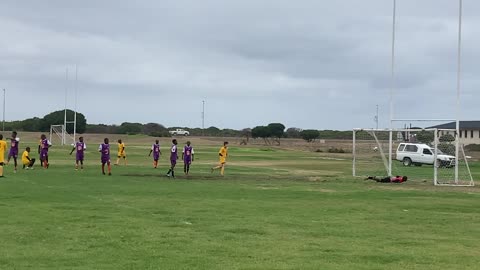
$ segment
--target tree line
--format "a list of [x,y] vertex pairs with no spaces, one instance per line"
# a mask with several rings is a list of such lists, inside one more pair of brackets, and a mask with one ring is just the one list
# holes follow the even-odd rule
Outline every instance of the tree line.
[[[266,144],[280,144],[281,138],[292,138],[303,139],[309,142],[312,142],[320,138],[325,139],[343,139],[348,140],[352,139],[352,131],[314,130],[312,129],[304,130],[294,127],[286,128],[284,124],[280,123],[273,123],[263,126],[257,126],[253,128],[247,128],[239,130],[231,129],[222,129],[212,126],[205,129],[200,128],[178,127],[167,127],[158,123],[148,123],[124,122],[119,125],[109,124],[89,124],[84,114],[77,112],[77,125],[76,130],[78,134],[86,133],[109,134],[131,134],[129,135],[142,134],[157,137],[170,137],[169,130],[181,128],[189,131],[191,136],[228,137],[243,137],[246,143],[252,138],[258,138],[264,140]],[[60,125],[64,123],[65,110],[60,110],[48,114],[41,118],[35,117],[19,121],[15,121],[5,122],[5,130],[11,130],[33,132],[49,132],[52,125]],[[67,109],[67,118],[70,122],[74,117],[74,111]],[[67,124],[67,133],[73,133],[73,124]]]

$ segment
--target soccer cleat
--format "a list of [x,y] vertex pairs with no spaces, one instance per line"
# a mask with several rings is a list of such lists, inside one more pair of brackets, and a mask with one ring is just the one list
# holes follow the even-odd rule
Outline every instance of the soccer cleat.
[[107,174],[110,176],[113,174],[110,172]]

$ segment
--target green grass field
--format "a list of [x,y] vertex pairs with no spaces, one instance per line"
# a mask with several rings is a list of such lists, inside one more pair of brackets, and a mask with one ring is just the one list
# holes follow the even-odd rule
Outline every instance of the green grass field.
[[[225,177],[210,173],[209,168],[217,162],[218,142],[199,139],[193,140],[197,156],[190,177],[185,177],[179,166],[176,181],[165,177],[168,165],[168,158],[163,155],[159,170],[154,170],[147,155],[153,138],[131,136],[126,139],[129,166],[113,167],[113,176],[101,176],[97,149],[100,138],[86,139],[89,146],[85,171],[73,171],[73,156],[68,155],[70,148],[54,146],[51,151],[51,169],[21,170],[15,175],[11,164],[5,168],[6,178],[0,179],[0,269],[480,269],[480,193],[478,188],[433,187],[430,182],[414,179],[402,185],[378,184],[351,177],[351,160],[348,154],[331,156],[325,153],[304,152],[255,146],[243,148],[232,142],[229,161]],[[476,180],[480,178],[480,165],[476,163],[471,166]],[[162,139],[164,153],[168,153],[167,139]],[[428,170],[423,166],[413,170]],[[36,145],[32,136],[31,145]]]

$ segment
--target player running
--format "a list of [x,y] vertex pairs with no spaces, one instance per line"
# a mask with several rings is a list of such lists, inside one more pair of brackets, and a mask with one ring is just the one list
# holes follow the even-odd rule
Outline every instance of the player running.
[[190,141],[187,141],[186,145],[184,147],[182,154],[182,158],[184,162],[184,171],[185,175],[189,175],[190,167],[191,164],[194,160],[194,151]]
[[211,168],[211,170],[212,174],[215,170],[220,169],[222,170],[220,172],[221,176],[225,176],[224,175],[226,160],[228,156],[228,142],[224,142],[223,147],[220,148],[219,153],[219,165],[215,167]]
[[170,151],[171,153],[170,158],[171,166],[168,172],[167,171],[167,176],[170,177],[170,176],[174,178],[175,178],[175,174],[174,171],[178,157],[178,152],[177,145],[178,143],[176,139],[173,139],[172,142],[172,146]]
[[38,150],[40,156],[40,160],[42,165],[45,169],[48,169],[49,167],[49,162],[48,153],[49,149],[52,145],[50,141],[47,138],[45,134],[42,134],[41,136],[41,140]]
[[26,150],[23,152],[22,157],[23,169],[34,169],[33,166],[36,160],[35,158],[30,158],[30,154],[29,156],[31,150],[30,147],[26,147]]
[[7,143],[4,139],[3,141],[3,136],[4,135],[0,134],[0,177],[4,177],[3,171],[3,167],[5,164],[5,154],[7,147]]
[[78,142],[76,142],[72,150],[71,149],[70,156],[76,149],[76,161],[75,170],[78,170],[79,164],[80,162],[80,167],[82,171],[83,169],[84,157],[84,153],[87,148],[86,143],[84,143],[83,137],[80,137]]
[[148,156],[150,157],[153,152],[153,166],[155,170],[158,166],[158,162],[161,154],[160,146],[158,138],[152,146],[150,152]]
[[99,148],[98,149],[101,154],[102,172],[104,176],[105,174],[105,166],[107,163],[108,169],[108,175],[111,176],[111,170],[110,153],[110,149],[109,140],[110,139],[106,138],[104,139],[104,143],[100,144]]
[[118,141],[118,158],[115,164],[115,165],[119,165],[120,159],[123,158],[124,160],[124,164],[126,167],[127,163],[127,159],[125,149],[125,142],[124,144],[120,138]]
[[13,131],[11,137],[11,145],[10,150],[8,156],[7,165],[10,161],[12,157],[14,161],[14,173],[16,173],[18,164],[17,161],[19,150],[19,143],[20,139],[17,136],[17,132],[15,131]]

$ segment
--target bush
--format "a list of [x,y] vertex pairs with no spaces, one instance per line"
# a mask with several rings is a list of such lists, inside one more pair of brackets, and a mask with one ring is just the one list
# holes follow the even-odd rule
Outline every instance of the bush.
[[318,153],[323,153],[323,150],[319,149],[316,149],[315,152]]
[[480,144],[472,144],[465,146],[465,150],[470,151],[480,151]]
[[300,136],[303,137],[301,138],[308,142],[312,142],[319,138],[320,134],[318,130],[304,130],[300,132]]
[[450,155],[455,155],[455,146],[454,144],[446,143],[441,143],[439,144],[438,145],[438,149],[444,153]]
[[328,152],[331,153],[347,153],[347,151],[346,151],[342,148],[330,147],[332,148],[329,148]]

